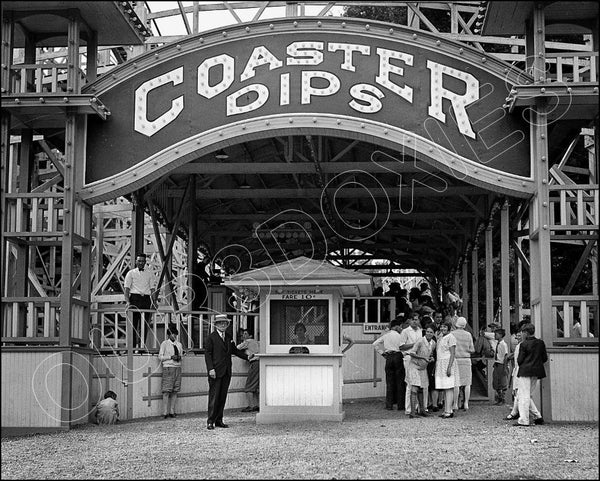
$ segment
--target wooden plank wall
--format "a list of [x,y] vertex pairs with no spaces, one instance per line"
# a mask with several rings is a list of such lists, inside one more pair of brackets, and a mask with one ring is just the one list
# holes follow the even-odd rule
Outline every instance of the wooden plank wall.
[[342,334],[348,336],[356,342],[346,353],[342,362],[344,383],[342,391],[343,399],[361,399],[385,397],[385,361],[383,357],[375,354],[372,343],[379,335],[363,334],[363,324],[343,323],[342,328]]
[[89,375],[92,355],[73,352],[71,362],[73,369],[71,376],[72,387],[71,398],[71,415],[70,417],[72,425],[87,423],[90,412],[90,396],[91,392]]
[[[377,336],[362,333],[362,324],[350,325],[344,324],[343,332],[359,342],[346,352],[342,362],[344,379],[343,392],[343,399],[379,398],[385,396],[384,359],[380,356],[375,356],[371,344]],[[133,418],[139,418],[162,415],[161,382],[162,371],[157,356],[134,355],[133,406]],[[127,388],[125,383],[127,379],[126,356],[94,356],[89,403],[90,412],[108,389],[116,392],[122,420],[127,419]],[[207,412],[208,399],[208,384],[204,356],[191,354],[184,357],[182,363],[182,386],[178,401],[177,412],[182,413]],[[248,405],[247,397],[243,390],[245,383],[248,363],[240,359],[233,357],[233,375],[227,400],[226,409],[238,409]],[[379,380],[374,386],[373,363],[377,363],[376,372]],[[151,394],[150,405],[148,407],[148,387],[149,381]]]
[[[133,418],[141,418],[162,415],[162,403],[161,382],[162,370],[157,356],[134,355],[133,378]],[[116,393],[120,411],[120,419],[127,420],[126,412],[128,389],[126,385],[127,377],[127,356],[94,356],[94,364],[92,384],[91,407],[102,397],[108,388]],[[182,381],[181,390],[178,397],[177,412],[182,413],[206,412],[208,404],[208,385],[204,355],[186,355],[182,361]],[[225,408],[230,409],[241,408],[248,405],[247,398],[243,390],[245,384],[247,372],[247,362],[235,357],[233,357],[233,375]],[[149,385],[150,384],[150,399],[148,399]],[[105,376],[108,369],[109,377]]]
[[582,421],[599,422],[599,385],[598,348],[589,352],[583,348],[571,349],[551,348],[547,350],[549,355],[552,408],[552,421]]
[[1,421],[3,427],[28,427],[61,428],[61,374],[62,352],[1,352],[1,376],[2,380],[1,399],[2,404]]

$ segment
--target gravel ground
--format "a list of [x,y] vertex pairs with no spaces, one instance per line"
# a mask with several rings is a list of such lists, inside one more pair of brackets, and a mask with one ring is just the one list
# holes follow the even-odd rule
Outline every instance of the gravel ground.
[[486,402],[474,402],[468,412],[459,411],[453,419],[442,420],[438,417],[408,419],[403,412],[384,410],[380,401],[345,402],[346,419],[341,423],[299,423],[255,425],[253,413],[226,412],[225,422],[231,425],[229,429],[206,430],[205,413],[179,416],[175,419],[152,418],[108,426],[87,425],[62,433],[2,438],[1,479],[346,479],[599,479],[598,424],[550,424],[525,428],[513,427],[512,422],[503,420],[509,410],[508,406],[491,406]]

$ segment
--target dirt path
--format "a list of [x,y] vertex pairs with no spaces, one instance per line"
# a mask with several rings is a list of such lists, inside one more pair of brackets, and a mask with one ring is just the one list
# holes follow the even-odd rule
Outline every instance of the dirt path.
[[205,414],[180,416],[175,419],[154,418],[105,427],[88,425],[62,433],[2,439],[1,479],[157,479],[408,479],[599,479],[598,424],[549,424],[527,428],[512,427],[512,422],[502,420],[509,408],[479,402],[473,403],[468,413],[461,411],[452,419],[443,420],[438,417],[407,419],[403,412],[383,410],[383,402],[355,402],[345,404],[346,418],[342,423],[296,423],[272,425],[255,425],[253,414],[242,413],[238,410],[226,412],[225,421],[231,425],[229,429],[205,430]]

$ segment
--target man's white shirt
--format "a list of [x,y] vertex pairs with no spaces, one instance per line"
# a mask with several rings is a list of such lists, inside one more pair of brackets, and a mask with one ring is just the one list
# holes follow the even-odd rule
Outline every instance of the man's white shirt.
[[154,277],[152,273],[149,269],[139,270],[139,268],[134,268],[127,272],[124,283],[124,287],[130,289],[130,294],[151,295]]

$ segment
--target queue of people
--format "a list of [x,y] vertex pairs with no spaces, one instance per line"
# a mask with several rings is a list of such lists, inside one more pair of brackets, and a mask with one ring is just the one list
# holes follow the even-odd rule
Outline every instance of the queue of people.
[[[517,326],[511,326],[510,349],[506,339],[506,331],[494,324],[482,327],[478,337],[474,340],[473,331],[466,319],[458,315],[461,301],[452,290],[447,290],[446,301],[447,314],[438,309],[430,315],[430,293],[426,284],[409,292],[403,289],[398,291],[397,316],[390,324],[390,329],[373,342],[374,349],[385,358],[386,389],[385,408],[391,410],[396,406],[410,418],[430,416],[432,412],[443,411],[439,416],[443,419],[453,418],[457,410],[468,411],[473,379],[473,369],[479,369],[486,375],[485,368],[486,364],[476,359],[493,359],[492,384],[495,394],[495,405],[505,405],[506,393],[511,384],[514,401],[511,412],[506,416],[505,420],[518,420],[517,425],[543,424],[544,420],[532,399],[531,394],[540,379],[546,376],[543,364],[548,360],[544,343],[533,335],[535,331],[534,326],[527,321],[523,321]],[[522,348],[523,339],[529,339],[524,352]]]

